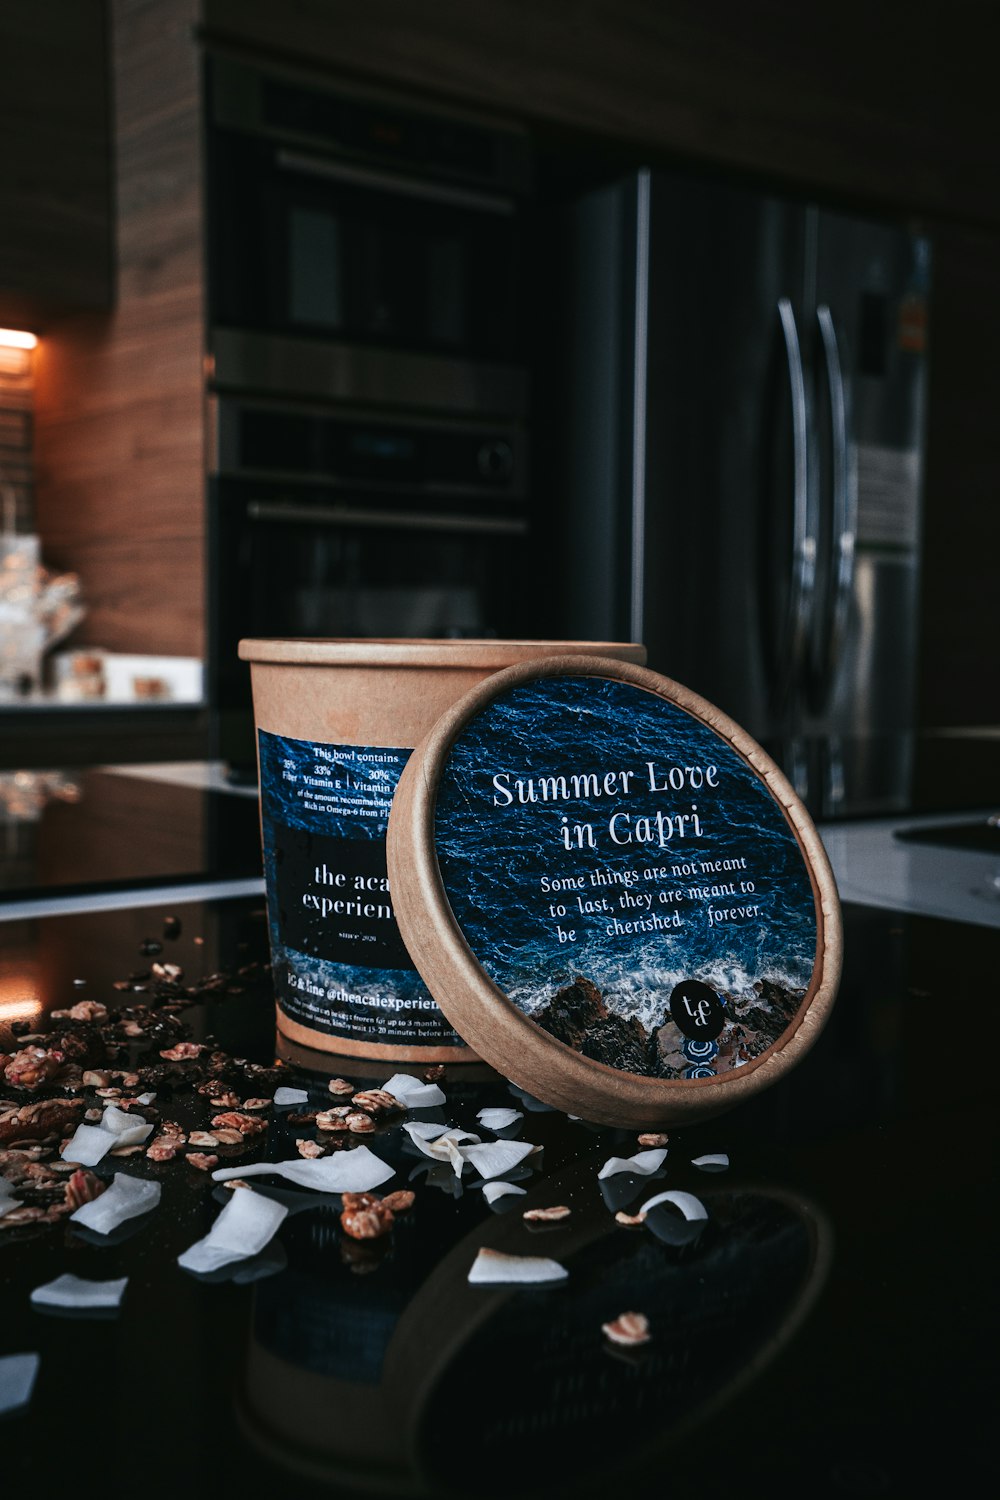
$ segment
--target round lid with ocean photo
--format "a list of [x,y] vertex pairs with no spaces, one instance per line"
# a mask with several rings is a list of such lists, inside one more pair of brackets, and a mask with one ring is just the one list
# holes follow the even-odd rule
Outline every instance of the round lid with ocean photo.
[[461,728],[442,767],[435,806],[434,845],[448,903],[474,956],[501,991],[539,1026],[586,1058],[650,1078],[695,1079],[719,1076],[760,1057],[792,1027],[809,996],[818,949],[817,899],[810,870],[789,818],[757,770],[715,729],[667,698],[626,681],[567,674],[522,681],[489,703]]

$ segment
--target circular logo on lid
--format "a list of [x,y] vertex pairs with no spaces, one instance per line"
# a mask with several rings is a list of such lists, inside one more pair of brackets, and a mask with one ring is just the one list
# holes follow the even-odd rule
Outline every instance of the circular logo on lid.
[[[671,992],[669,1003],[670,1016],[686,1037],[697,1043],[711,1043],[722,1032],[726,1018],[724,1004],[716,991],[702,981],[694,980],[682,980]],[[716,1048],[708,1055],[715,1055]],[[691,1048],[686,1055],[691,1056]]]

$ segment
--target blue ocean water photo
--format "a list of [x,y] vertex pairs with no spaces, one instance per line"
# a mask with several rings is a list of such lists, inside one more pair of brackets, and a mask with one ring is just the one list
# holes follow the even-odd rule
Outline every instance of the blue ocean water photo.
[[[480,963],[512,1002],[545,1025],[552,997],[582,977],[600,996],[592,1002],[631,1027],[631,1039],[658,1037],[650,1069],[665,1076],[704,1076],[750,1061],[789,1027],[810,983],[818,949],[815,896],[804,856],[784,811],[753,768],[712,728],[658,695],[616,679],[565,676],[524,682],[495,700],[461,730],[443,768],[436,805],[435,845],[446,893],[459,926]],[[723,999],[726,1023],[721,1035],[700,1042],[671,1026],[670,995],[685,979],[704,982]]]

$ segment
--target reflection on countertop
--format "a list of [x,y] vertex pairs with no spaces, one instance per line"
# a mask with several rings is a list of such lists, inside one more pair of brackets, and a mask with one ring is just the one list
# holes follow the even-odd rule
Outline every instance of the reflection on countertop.
[[207,889],[239,881],[244,892],[263,890],[256,795],[229,788],[223,776],[202,763],[180,763],[166,767],[112,766],[61,770],[0,772],[0,920],[52,911],[115,904],[134,904],[137,892],[183,886]]
[[[847,906],[842,992],[823,1036],[798,1068],[753,1101],[698,1127],[672,1131],[660,1177],[599,1182],[601,1163],[636,1150],[635,1137],[542,1108],[483,1065],[449,1067],[441,1081],[446,1103],[408,1116],[491,1134],[477,1120],[481,1108],[512,1104],[523,1114],[512,1130],[543,1150],[517,1171],[525,1194],[487,1205],[477,1175],[437,1169],[390,1119],[363,1140],[395,1172],[382,1191],[410,1186],[417,1200],[384,1239],[357,1242],[343,1232],[339,1197],[253,1176],[253,1186],[289,1209],[272,1242],[255,1260],[202,1279],[181,1270],[176,1259],[215,1222],[230,1193],[182,1159],[154,1163],[141,1153],[95,1167],[161,1183],[160,1207],[110,1243],[66,1224],[26,1224],[0,1233],[1,1355],[37,1351],[41,1362],[32,1404],[7,1418],[6,1478],[14,1490],[55,1488],[68,1453],[90,1452],[114,1412],[113,1471],[191,1496],[401,1497],[567,1500],[662,1487],[683,1500],[722,1500],[734,1491],[783,1496],[917,1493],[941,1470],[959,1490],[990,1454],[988,1365],[998,1337],[992,1233],[996,1116],[987,1089],[964,1089],[953,1027],[956,947],[963,973],[982,979],[997,965],[995,930]],[[262,901],[212,900],[5,923],[0,929],[0,1053],[20,1043],[3,1025],[18,1018],[44,1037],[47,1013],[86,998],[139,1021],[126,1064],[138,1068],[177,1035],[270,1070],[277,1049]],[[338,1073],[358,1087],[381,1083],[395,1067],[300,1053],[286,1063],[281,1080],[307,1091],[308,1105],[266,1110],[267,1128],[235,1162],[288,1160],[318,1129],[301,1115],[330,1102],[328,1078]],[[101,1322],[43,1316],[29,1304],[32,1289],[68,1271],[93,1280],[128,1277],[120,1314]],[[467,1273],[481,1247],[554,1258],[569,1274],[556,1288],[470,1286]],[[665,1186],[695,1193],[709,1215],[701,1225],[621,1226],[613,1214]],[[163,1069],[148,1116],[189,1126],[206,1104],[175,1063]],[[651,1342],[631,1350],[608,1345],[601,1326],[627,1310],[649,1317]],[[532,1229],[521,1211],[561,1203],[569,1218]],[[150,980],[152,963],[177,965],[179,991]],[[703,1153],[727,1153],[729,1169],[709,1175],[694,1164]],[[243,1092],[235,1060],[224,1072]]]

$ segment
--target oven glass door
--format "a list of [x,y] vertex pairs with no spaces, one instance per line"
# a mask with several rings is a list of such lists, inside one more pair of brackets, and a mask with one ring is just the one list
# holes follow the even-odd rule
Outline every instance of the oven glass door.
[[224,711],[249,710],[249,684],[236,650],[242,637],[506,637],[538,634],[527,617],[537,593],[526,582],[529,552],[523,519],[422,510],[377,510],[365,502],[351,503],[335,492],[222,479],[213,483],[213,572],[217,585],[213,622],[212,673],[214,703]]
[[522,335],[519,327],[521,255],[518,221],[511,201],[457,187],[424,182],[227,132],[217,133],[210,154],[210,303],[215,326],[505,362],[521,358]]

